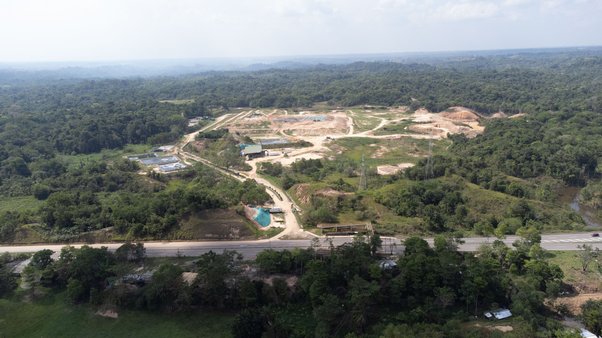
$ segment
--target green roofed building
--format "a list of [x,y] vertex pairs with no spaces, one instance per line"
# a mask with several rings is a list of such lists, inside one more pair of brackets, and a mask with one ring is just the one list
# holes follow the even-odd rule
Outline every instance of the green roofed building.
[[261,145],[254,144],[252,145],[248,145],[241,150],[241,155],[245,157],[248,160],[255,158],[264,156],[264,152]]

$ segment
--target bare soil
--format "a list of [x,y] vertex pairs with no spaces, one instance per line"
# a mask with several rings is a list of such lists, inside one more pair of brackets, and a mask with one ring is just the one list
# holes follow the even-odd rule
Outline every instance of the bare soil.
[[299,201],[303,204],[308,205],[310,201],[311,197],[309,193],[310,185],[306,183],[302,183],[304,184],[299,184],[294,187],[294,192],[295,196],[297,196]]
[[409,126],[408,129],[414,132],[433,135],[439,138],[445,138],[449,134],[456,134],[460,133],[464,134],[468,137],[474,137],[483,132],[485,128],[479,124],[480,117],[475,112],[467,108],[461,107],[452,107],[438,114],[432,113],[423,108],[416,110],[412,117],[413,121],[417,123]]
[[589,293],[579,294],[574,296],[557,298],[556,300],[552,302],[553,306],[556,307],[561,304],[566,305],[570,312],[574,315],[581,315],[581,306],[589,300],[602,300],[602,293],[598,292],[599,293]]
[[377,173],[380,175],[393,175],[397,173],[413,166],[415,165],[412,163],[399,163],[401,164],[393,165],[385,165],[377,166]]
[[491,118],[507,118],[508,116],[508,115],[501,111],[500,111],[498,112],[497,112],[492,115],[491,114]]
[[193,284],[194,281],[198,275],[198,273],[192,272],[183,272],[182,274],[182,278],[184,282],[188,284],[189,286]]
[[102,317],[108,318],[117,319],[119,316],[117,312],[113,310],[108,310],[100,311],[100,310],[96,312],[96,314]]
[[353,195],[355,193],[349,192],[343,192],[328,188],[330,189],[323,189],[316,191],[315,195],[319,196],[328,197],[336,197]]
[[[295,136],[320,136],[344,134],[347,133],[350,123],[352,124],[348,116],[344,112],[340,112],[319,114],[310,114],[303,112],[305,114],[295,115],[270,115],[269,118],[272,130],[281,130],[286,132],[287,134]],[[296,122],[284,122],[279,120],[283,118],[289,118],[293,119],[297,117],[311,117],[313,116],[325,116],[324,121],[300,120]]]

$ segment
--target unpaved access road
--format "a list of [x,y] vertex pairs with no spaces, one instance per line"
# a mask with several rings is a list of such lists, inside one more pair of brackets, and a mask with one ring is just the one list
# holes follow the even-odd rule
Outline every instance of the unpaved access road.
[[240,181],[247,179],[253,179],[258,183],[267,187],[266,191],[270,196],[274,202],[274,207],[283,209],[285,220],[285,229],[272,239],[287,238],[311,238],[317,236],[312,233],[304,231],[301,227],[294,213],[294,209],[300,210],[286,193],[281,189],[257,174],[257,165],[253,162],[249,162],[252,168],[251,172],[239,172],[226,170],[215,165],[208,160],[198,155],[185,151],[185,147],[189,142],[193,141],[198,133],[207,130],[214,130],[249,115],[252,111],[243,111],[241,113],[221,119],[206,127],[196,132],[191,133],[184,136],[183,141],[178,144],[174,150],[181,156],[186,163],[190,164],[190,161],[200,162],[211,167],[224,175],[229,176]]

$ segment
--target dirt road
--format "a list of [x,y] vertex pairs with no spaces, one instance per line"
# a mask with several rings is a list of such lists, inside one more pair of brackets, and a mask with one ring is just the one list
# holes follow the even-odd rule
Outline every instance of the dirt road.
[[[347,130],[339,134],[319,136],[308,136],[296,135],[298,139],[312,143],[311,147],[296,149],[284,154],[255,159],[247,162],[253,169],[249,172],[234,172],[225,170],[216,166],[208,160],[184,150],[185,145],[194,140],[197,134],[204,131],[226,127],[252,114],[256,110],[249,110],[234,114],[227,114],[220,117],[215,122],[196,132],[185,135],[183,139],[174,150],[181,156],[186,163],[190,164],[190,161],[196,161],[212,167],[221,173],[239,180],[252,179],[265,186],[276,207],[280,208],[284,211],[285,223],[285,230],[274,238],[307,238],[315,235],[305,231],[301,227],[293,210],[300,210],[286,192],[259,175],[256,170],[259,162],[283,162],[286,158],[286,163],[302,158],[320,158],[326,156],[330,149],[325,145],[333,140],[342,138],[359,137],[378,139],[393,139],[404,138],[427,139],[437,139],[442,136],[429,134],[406,134],[374,135],[374,132],[386,126],[391,123],[406,119],[406,117],[399,119],[388,119],[379,117],[380,123],[371,130],[355,133],[354,122],[350,111],[347,116]],[[277,134],[287,135],[281,130],[273,130]],[[288,115],[288,111],[284,111],[284,115]]]
[[241,181],[248,179],[252,179],[267,188],[266,191],[270,196],[274,202],[274,207],[280,208],[284,211],[285,225],[285,229],[272,239],[287,238],[311,238],[316,236],[312,233],[302,230],[293,209],[300,210],[284,191],[267,180],[261,177],[257,173],[257,164],[251,160],[249,163],[253,169],[249,172],[244,172],[228,171],[215,165],[208,160],[184,150],[186,145],[190,142],[194,140],[197,134],[204,131],[217,129],[242,118],[250,114],[253,111],[244,111],[236,115],[222,116],[212,124],[198,131],[185,135],[182,142],[178,143],[174,151],[178,153],[187,164],[191,164],[191,161],[199,162],[211,167],[222,174]]

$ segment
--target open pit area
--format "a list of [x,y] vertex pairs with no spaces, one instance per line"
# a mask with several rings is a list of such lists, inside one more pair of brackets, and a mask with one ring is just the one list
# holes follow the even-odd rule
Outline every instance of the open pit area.
[[268,109],[238,110],[235,115],[231,114],[220,123],[219,128],[227,128],[230,132],[245,140],[251,139],[253,143],[262,146],[261,151],[250,156],[244,151],[247,160],[253,162],[275,162],[288,166],[301,159],[334,159],[341,155],[355,161],[360,161],[363,156],[367,165],[381,175],[393,175],[414,165],[422,158],[442,152],[448,144],[447,136],[453,134],[463,134],[470,138],[475,137],[484,131],[483,121],[492,118],[507,118],[502,112],[490,117],[483,116],[473,110],[463,107],[451,107],[441,112],[431,112],[423,108],[413,110],[406,106],[396,107],[339,107],[333,108],[324,106],[302,110],[280,109]]

